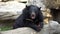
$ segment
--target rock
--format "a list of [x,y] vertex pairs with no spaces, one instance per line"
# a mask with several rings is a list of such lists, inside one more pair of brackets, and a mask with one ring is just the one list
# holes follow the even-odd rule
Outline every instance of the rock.
[[3,3],[1,1],[0,8],[0,17],[1,19],[0,20],[4,20],[11,19],[16,19],[21,13],[22,15],[22,10],[25,8],[26,4],[17,2],[18,1],[11,1]]
[[54,33],[60,34],[60,24],[56,21],[49,21],[49,24],[47,24],[48,29],[50,34],[54,34],[52,33],[56,34]]
[[1,31],[1,34],[49,34],[49,30],[47,28],[43,28],[40,32],[36,32],[36,31],[32,29],[27,27],[22,27],[24,28],[20,28],[12,30],[5,31]]
[[17,29],[6,31],[1,32],[1,34],[36,34],[36,33],[33,29],[29,28],[19,28]]
[[60,6],[60,0],[43,0],[43,4],[48,8],[54,8],[58,9]]
[[49,21],[49,24],[44,25],[43,29],[39,32],[37,32],[34,30],[30,28],[26,27],[16,29],[12,30],[5,31],[1,31],[1,34],[54,34],[52,33],[56,34],[60,34],[60,24],[57,23],[59,22],[53,21]]
[[28,0],[27,4],[28,6],[31,5],[35,5],[42,8],[41,9],[41,10],[45,10],[45,6],[42,2],[42,0],[37,0],[39,1],[35,0]]

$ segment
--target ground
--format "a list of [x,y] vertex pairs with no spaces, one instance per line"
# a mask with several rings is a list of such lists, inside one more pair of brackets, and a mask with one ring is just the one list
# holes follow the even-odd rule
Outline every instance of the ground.
[[0,27],[1,31],[5,31],[13,29],[12,28],[12,27],[14,20],[7,20],[9,21],[5,20],[1,21],[0,19]]

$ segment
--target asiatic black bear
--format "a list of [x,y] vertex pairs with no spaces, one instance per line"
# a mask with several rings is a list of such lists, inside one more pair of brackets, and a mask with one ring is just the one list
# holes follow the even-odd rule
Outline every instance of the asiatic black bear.
[[35,30],[36,31],[40,31],[43,27],[44,23],[43,25],[43,16],[41,10],[41,6],[40,8],[36,6],[32,5],[28,6],[25,7],[27,8],[24,8],[22,13],[16,20],[13,26],[13,29],[24,27],[29,27]]

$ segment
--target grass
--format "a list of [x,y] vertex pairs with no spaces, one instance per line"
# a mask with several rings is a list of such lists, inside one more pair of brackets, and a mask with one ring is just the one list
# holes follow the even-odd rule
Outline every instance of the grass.
[[0,27],[0,30],[3,31],[11,30],[13,25],[12,25],[14,22],[14,20],[3,20],[5,21],[1,20],[3,21],[0,20],[0,24],[2,24],[4,25]]
[[2,32],[3,31],[11,30],[13,28],[10,26],[4,26],[0,28]]

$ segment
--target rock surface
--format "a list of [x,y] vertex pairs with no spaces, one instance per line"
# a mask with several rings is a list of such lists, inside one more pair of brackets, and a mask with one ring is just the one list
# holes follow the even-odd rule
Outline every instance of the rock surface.
[[18,1],[8,1],[10,2],[7,2],[3,3],[5,2],[0,2],[1,3],[0,6],[0,16],[1,20],[11,19],[15,19],[21,14],[23,9],[25,8],[26,4],[17,2]]
[[49,24],[44,25],[43,29],[39,32],[37,32],[34,30],[30,28],[26,27],[15,29],[14,30],[2,31],[1,34],[54,34],[52,33],[57,34],[55,33],[60,34],[60,24],[57,23],[59,22],[53,21],[49,21]]
[[43,4],[48,8],[54,8],[58,9],[60,6],[60,0],[43,0]]

